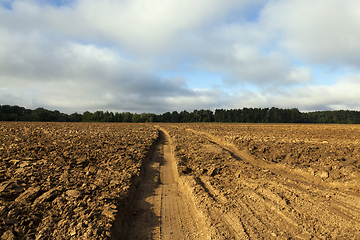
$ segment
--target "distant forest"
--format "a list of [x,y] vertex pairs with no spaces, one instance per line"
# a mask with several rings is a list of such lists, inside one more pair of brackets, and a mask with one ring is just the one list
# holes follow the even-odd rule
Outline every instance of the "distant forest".
[[144,113],[140,114],[127,112],[110,112],[99,111],[91,112],[87,111],[82,114],[74,113],[69,115],[58,111],[53,111],[42,108],[38,108],[34,110],[24,108],[24,107],[5,105],[0,105],[0,121],[28,121],[51,122],[131,122],[135,123],[154,122],[180,123],[199,122],[215,122],[238,123],[329,123],[352,124],[360,124],[360,112],[347,110],[331,111],[300,112],[297,108],[287,109],[283,109],[274,107],[270,108],[254,108],[232,109],[216,109],[214,112],[210,110],[196,110],[189,112],[185,110],[180,112],[175,111],[171,112],[166,112],[162,114]]

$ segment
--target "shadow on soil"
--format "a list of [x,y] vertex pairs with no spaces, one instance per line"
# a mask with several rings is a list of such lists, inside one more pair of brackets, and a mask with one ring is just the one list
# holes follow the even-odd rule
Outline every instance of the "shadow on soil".
[[155,196],[155,190],[159,185],[159,167],[155,169],[152,165],[157,163],[161,164],[163,157],[158,147],[158,145],[162,143],[164,137],[162,132],[159,131],[158,139],[154,142],[146,158],[141,167],[140,174],[138,177],[134,177],[133,182],[129,190],[129,195],[118,204],[118,213],[114,224],[111,231],[111,237],[108,239],[152,239],[152,235],[155,229],[160,226],[160,217],[154,211],[154,205],[145,200],[149,198]]

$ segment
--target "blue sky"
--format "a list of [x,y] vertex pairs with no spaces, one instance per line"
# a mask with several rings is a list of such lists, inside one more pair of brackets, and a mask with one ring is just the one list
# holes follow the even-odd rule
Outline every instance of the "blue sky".
[[226,108],[261,107],[297,108],[304,111],[350,109],[360,110],[360,21],[360,2],[356,0],[267,0],[175,0],[171,1],[151,0],[46,0],[0,0],[0,104],[20,105],[29,108],[43,107],[68,113],[100,110],[162,113],[168,111]]

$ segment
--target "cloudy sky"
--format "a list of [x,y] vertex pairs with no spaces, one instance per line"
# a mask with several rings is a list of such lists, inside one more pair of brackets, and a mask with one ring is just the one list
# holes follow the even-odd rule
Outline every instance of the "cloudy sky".
[[261,107],[297,108],[302,111],[349,109],[360,110],[360,0],[130,0],[0,0],[0,104],[18,105],[33,109],[41,107],[68,113],[99,110],[162,113],[168,111],[226,108]]

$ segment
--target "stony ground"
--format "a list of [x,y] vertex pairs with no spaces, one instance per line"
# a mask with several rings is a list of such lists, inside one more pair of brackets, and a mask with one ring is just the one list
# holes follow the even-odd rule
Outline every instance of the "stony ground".
[[360,162],[359,155],[360,125],[300,125],[262,124],[134,124],[88,123],[12,123],[1,122],[0,128],[0,239],[180,239],[310,239],[360,239]]

